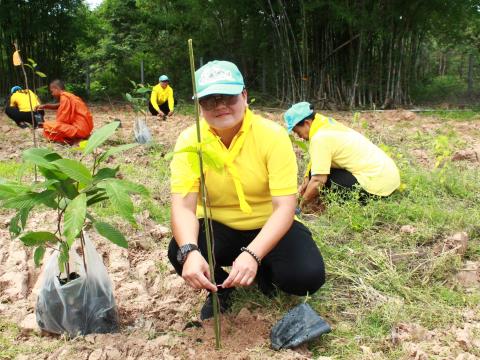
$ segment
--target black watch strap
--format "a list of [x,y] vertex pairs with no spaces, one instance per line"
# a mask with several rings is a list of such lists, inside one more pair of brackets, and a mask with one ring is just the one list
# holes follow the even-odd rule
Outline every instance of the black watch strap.
[[199,250],[198,246],[195,244],[185,244],[179,248],[177,256],[177,259],[182,266],[185,262],[188,254],[192,251]]

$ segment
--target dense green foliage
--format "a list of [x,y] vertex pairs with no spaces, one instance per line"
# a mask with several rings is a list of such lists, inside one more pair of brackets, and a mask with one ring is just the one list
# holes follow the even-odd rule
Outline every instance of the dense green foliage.
[[[79,149],[83,158],[91,154],[92,158],[91,170],[80,160],[65,158],[48,148],[34,148],[24,151],[23,156],[24,163],[36,165],[45,180],[30,185],[22,182],[10,182],[0,179],[0,199],[2,207],[15,210],[16,214],[10,221],[9,231],[13,237],[18,237],[27,246],[35,247],[34,258],[36,266],[41,263],[47,247],[56,248],[60,254],[58,258],[61,271],[67,266],[66,274],[70,273],[68,267],[69,251],[76,239],[80,238],[83,246],[84,239],[82,230],[87,220],[91,221],[96,231],[101,235],[117,245],[127,248],[128,244],[123,234],[113,226],[95,218],[90,210],[92,206],[108,200],[122,217],[135,225],[133,214],[134,207],[129,194],[147,194],[148,192],[144,186],[116,178],[120,166],[113,168],[100,165],[113,155],[136,146],[136,144],[127,144],[105,150],[98,149],[115,131],[119,123],[113,122],[95,131],[90,138]],[[35,208],[45,206],[57,212],[56,230],[51,232],[40,229],[32,229],[35,231],[26,231],[27,218]]]
[[320,106],[389,106],[393,104],[407,104],[413,101],[463,101],[474,98],[478,74],[480,26],[479,0],[434,0],[430,1],[366,0],[352,2],[343,0],[306,0],[298,1],[272,0],[180,0],[159,2],[151,0],[104,0],[98,8],[90,11],[80,0],[46,1],[25,1],[0,0],[0,88],[4,91],[19,78],[10,64],[11,42],[16,38],[25,56],[38,58],[39,68],[51,77],[61,76],[78,85],[72,88],[80,95],[102,100],[107,95],[119,97],[130,88],[129,80],[141,81],[140,64],[144,64],[144,83],[154,84],[162,73],[168,74],[177,93],[188,102],[191,95],[186,40],[193,37],[198,64],[214,59],[226,59],[236,62],[245,76],[249,89],[258,100],[287,103],[305,99],[316,102]]

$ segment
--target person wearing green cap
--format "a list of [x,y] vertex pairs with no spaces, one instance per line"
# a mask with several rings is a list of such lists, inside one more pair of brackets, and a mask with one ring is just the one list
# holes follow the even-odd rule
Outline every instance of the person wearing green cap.
[[288,109],[284,116],[288,132],[294,132],[301,138],[309,141],[309,149],[310,161],[303,182],[298,191],[302,198],[302,207],[318,198],[320,189],[325,188],[341,190],[342,193],[359,187],[362,198],[369,195],[387,196],[394,192],[400,185],[400,177],[398,169],[393,160],[382,150],[361,134],[329,117],[316,113],[309,102],[300,102]]
[[[297,165],[291,142],[285,130],[280,126],[255,114],[248,108],[247,97],[243,77],[235,64],[227,61],[211,61],[196,71],[196,88],[202,115],[200,130],[205,151],[216,154],[221,161],[221,171],[207,167],[205,171],[205,181],[208,192],[207,209],[212,219],[215,265],[214,273],[216,284],[211,283],[207,257],[202,208],[197,206],[199,191],[198,159],[190,153],[181,150],[197,147],[196,126],[186,129],[178,137],[171,165],[171,217],[173,238],[169,246],[168,256],[177,273],[192,287],[218,293],[221,311],[228,310],[232,293],[235,287],[251,285],[256,280],[260,290],[271,295],[277,288],[288,293],[299,295],[314,294],[325,282],[325,273],[323,260],[309,230],[294,218],[296,203],[297,179]],[[210,293],[199,315],[202,320],[213,317],[212,298]],[[225,266],[232,266],[229,274],[224,270]]]
[[37,111],[36,108],[40,103],[38,96],[30,90],[24,90],[19,86],[13,86],[8,97],[7,98],[5,112],[7,116],[15,122],[18,127],[25,128],[32,124],[32,117],[31,110],[33,110],[34,119],[33,119],[35,128],[36,127],[43,125],[44,111],[42,110]]
[[152,92],[150,98],[149,106],[149,110],[151,114],[160,118],[161,117],[165,121],[167,117],[173,116],[175,102],[173,92],[173,90],[169,84],[169,78],[165,75],[161,75],[159,78],[159,83],[153,87]]

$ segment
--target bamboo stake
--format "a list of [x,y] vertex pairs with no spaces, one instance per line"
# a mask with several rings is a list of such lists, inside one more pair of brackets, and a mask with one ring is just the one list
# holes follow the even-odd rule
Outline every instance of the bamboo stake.
[[[34,116],[31,97],[28,85],[28,80],[23,61],[22,59],[20,63],[24,77],[25,87],[27,91],[29,100],[32,128],[32,133],[34,145],[35,148],[37,148],[37,142],[35,128]],[[34,168],[34,172],[35,182],[37,182],[37,167],[35,164]],[[15,50],[18,53],[18,49],[16,41],[14,44]]]
[[[195,116],[198,147],[198,152],[200,172],[200,184],[201,198],[204,216],[204,225],[206,236],[207,254],[210,272],[210,280],[215,286],[214,265],[214,261],[212,249],[213,232],[211,232],[210,221],[208,215],[206,203],[207,201],[207,195],[203,167],[203,161],[201,143],[201,138],[199,114],[199,103],[196,90],[195,75],[195,67],[194,60],[192,39],[188,40],[190,64],[193,90],[195,107]],[[220,339],[220,331],[219,302],[217,293],[212,293],[213,308],[214,316],[214,325],[216,344],[216,349],[221,348]]]

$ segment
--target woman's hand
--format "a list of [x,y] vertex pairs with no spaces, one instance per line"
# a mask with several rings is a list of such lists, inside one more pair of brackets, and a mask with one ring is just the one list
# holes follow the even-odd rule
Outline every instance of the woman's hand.
[[209,266],[207,262],[198,250],[194,250],[189,253],[185,262],[183,266],[182,275],[183,279],[186,281],[188,285],[196,289],[205,289],[213,292],[217,292],[217,287],[210,282],[210,277]]
[[248,253],[244,251],[237,257],[233,263],[229,276],[222,284],[223,288],[227,288],[241,286],[250,286],[253,282],[256,276],[258,268],[258,265],[255,259]]
[[308,185],[309,181],[308,177],[305,177],[303,180],[302,184],[300,185],[298,189],[298,193],[299,195],[303,195]]

